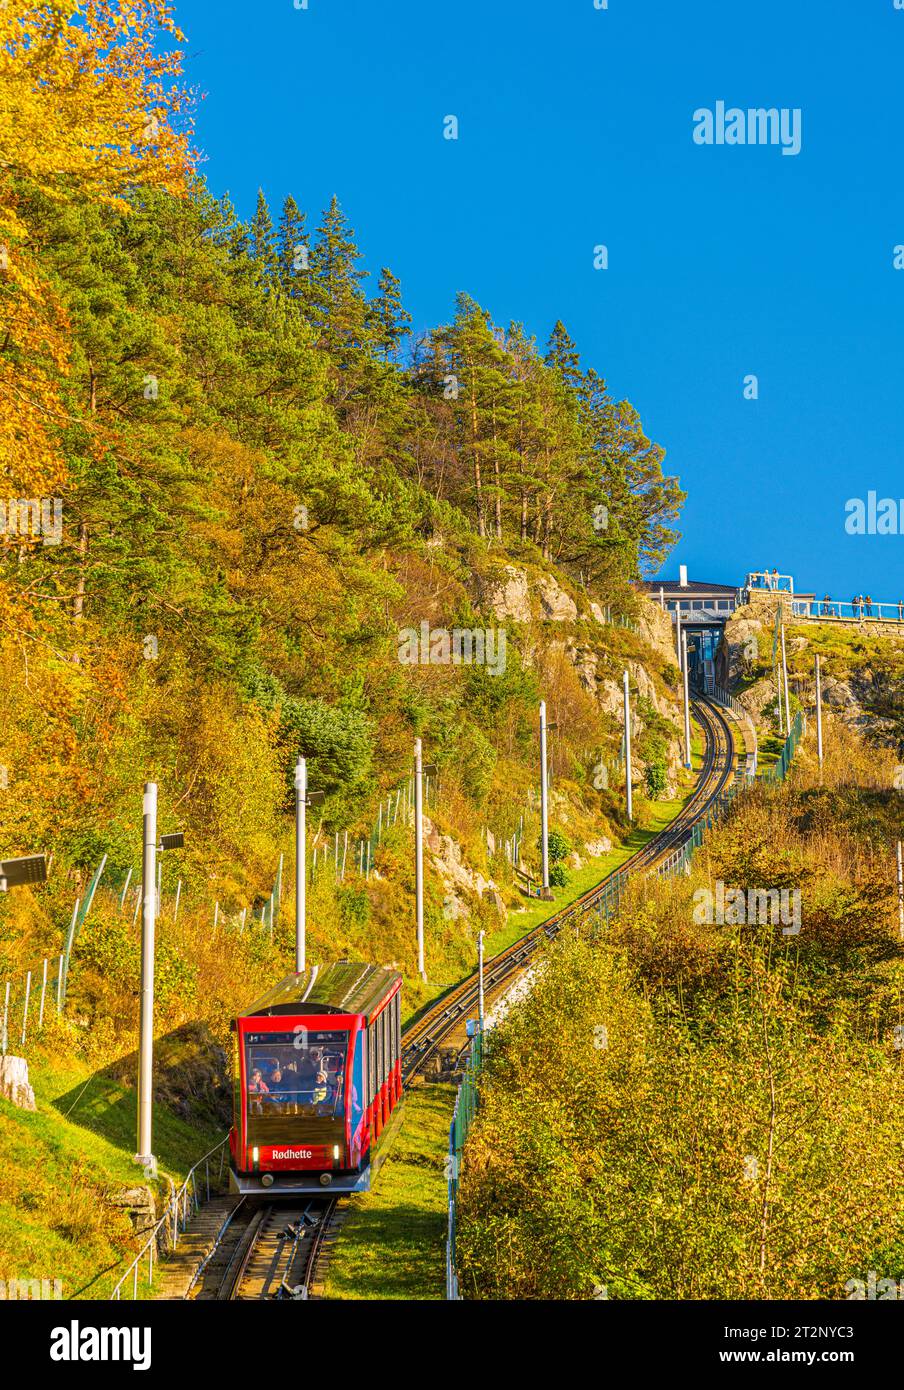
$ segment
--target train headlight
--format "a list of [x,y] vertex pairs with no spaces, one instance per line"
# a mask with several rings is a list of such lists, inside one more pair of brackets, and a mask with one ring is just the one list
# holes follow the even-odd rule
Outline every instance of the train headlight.
[[263,1174],[261,1180],[263,1186],[268,1187],[272,1186],[274,1179],[273,1174],[268,1172]]
[[338,1162],[340,1155],[340,1148],[338,1144],[335,1144],[333,1150],[333,1155],[334,1161]]
[[259,1162],[259,1151],[258,1147],[253,1147],[252,1152],[252,1165],[255,1170],[258,1166]]

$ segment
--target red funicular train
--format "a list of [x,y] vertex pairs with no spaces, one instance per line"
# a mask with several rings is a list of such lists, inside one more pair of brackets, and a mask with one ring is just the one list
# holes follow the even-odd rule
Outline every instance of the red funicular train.
[[369,1188],[373,1145],[401,1097],[401,975],[387,968],[341,961],[287,976],[234,1021],[234,1114],[230,1138],[232,1191],[285,1194],[364,1191]]

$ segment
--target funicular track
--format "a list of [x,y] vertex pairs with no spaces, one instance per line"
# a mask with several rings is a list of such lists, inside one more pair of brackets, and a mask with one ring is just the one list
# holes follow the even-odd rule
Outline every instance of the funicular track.
[[[718,707],[699,695],[692,702],[693,710],[707,737],[698,786],[674,821],[592,889],[484,964],[485,992],[496,990],[500,984],[521,972],[545,940],[554,939],[565,923],[574,920],[612,898],[620,880],[654,868],[689,839],[695,822],[705,815],[734,777],[734,739],[729,721]],[[403,1034],[403,1079],[407,1084],[426,1064],[461,1023],[461,1018],[476,1007],[480,990],[476,971],[442,998]]]
[[[210,1251],[195,1274],[186,1297],[217,1300],[306,1299],[311,1296],[326,1246],[336,1232],[337,1214],[345,1204],[326,1195],[322,1198],[268,1200],[259,1198],[237,1198]],[[694,713],[707,738],[697,788],[675,820],[587,893],[538,926],[486,963],[484,972],[485,992],[491,992],[521,972],[545,940],[554,939],[563,925],[611,900],[626,877],[651,870],[689,840],[695,822],[704,816],[734,777],[734,740],[730,724],[720,709],[698,694],[693,701]],[[476,971],[443,997],[402,1034],[403,1081],[409,1085],[478,1003],[478,979]]]

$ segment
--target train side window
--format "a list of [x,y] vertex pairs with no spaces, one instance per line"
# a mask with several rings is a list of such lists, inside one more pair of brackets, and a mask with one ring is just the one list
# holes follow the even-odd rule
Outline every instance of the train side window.
[[367,1028],[368,1040],[368,1104],[372,1103],[376,1091],[375,1082],[375,1048],[374,1029],[372,1024]]

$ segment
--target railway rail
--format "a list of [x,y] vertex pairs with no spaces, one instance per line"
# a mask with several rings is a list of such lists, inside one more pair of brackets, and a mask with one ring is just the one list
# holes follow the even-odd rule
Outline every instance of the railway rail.
[[[230,1210],[212,1248],[194,1276],[186,1297],[223,1300],[309,1298],[325,1243],[335,1219],[339,1198],[272,1200],[242,1196]],[[707,736],[698,786],[676,819],[591,890],[491,959],[484,969],[485,991],[491,992],[523,970],[544,941],[555,937],[563,925],[614,899],[628,876],[653,869],[689,839],[695,822],[705,815],[734,776],[734,741],[730,725],[719,708],[700,696],[693,701],[694,711]],[[479,983],[476,971],[443,997],[402,1035],[402,1071],[406,1085],[423,1069],[478,1001]]]
[[245,1196],[237,1199],[219,1233],[213,1248],[199,1267],[186,1296],[203,1301],[231,1301],[273,1299],[305,1300],[309,1298],[319,1260],[338,1202],[335,1198],[296,1200],[266,1200]]
[[[730,724],[720,709],[702,697],[693,700],[693,710],[708,736],[697,788],[675,820],[597,885],[487,962],[484,971],[484,991],[489,992],[523,969],[545,940],[554,938],[565,924],[616,898],[627,877],[651,869],[687,842],[696,821],[706,814],[735,775],[733,735]],[[403,1034],[402,1071],[406,1083],[425,1066],[460,1023],[463,1016],[478,1004],[479,983],[476,971],[441,999]]]

